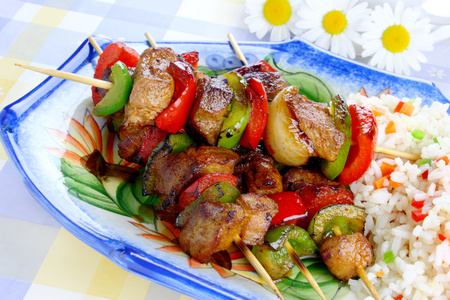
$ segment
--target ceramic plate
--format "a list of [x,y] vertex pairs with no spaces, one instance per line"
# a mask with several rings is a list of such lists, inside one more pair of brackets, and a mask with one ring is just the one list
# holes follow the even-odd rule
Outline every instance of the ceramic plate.
[[[105,120],[91,115],[92,103],[90,86],[55,78],[48,78],[27,95],[2,110],[0,114],[1,137],[8,154],[21,172],[28,186],[39,203],[70,232],[124,269],[195,298],[208,299],[276,299],[275,295],[267,289],[242,254],[234,246],[229,249],[229,259],[232,264],[231,270],[215,264],[201,265],[184,254],[177,245],[178,231],[171,226],[155,219],[149,207],[153,199],[140,196],[140,181],[119,182],[113,191],[81,166],[84,157],[97,149],[107,162],[125,165],[131,168],[138,168],[120,159],[117,154],[117,141],[106,129]],[[438,89],[430,83],[375,70],[326,52],[300,40],[295,39],[284,43],[240,43],[241,48],[249,62],[265,59],[289,77],[290,83],[304,84],[305,89],[319,97],[325,93],[338,93],[344,96],[358,91],[363,85],[369,95],[375,95],[388,86],[396,97],[421,97],[426,105],[432,101],[449,102]],[[200,58],[199,66],[210,74],[219,74],[224,71],[242,65],[228,43],[174,43],[159,43],[171,47],[178,53],[198,51]],[[311,257],[303,259],[328,298],[342,299],[351,296],[348,288],[333,278],[318,258]],[[86,40],[60,69],[86,76],[93,76],[98,56]],[[286,299],[312,299],[318,297],[295,267],[288,277],[277,283]],[[140,52],[149,46],[146,42],[126,43]],[[112,41],[97,37],[99,44],[104,48]]]

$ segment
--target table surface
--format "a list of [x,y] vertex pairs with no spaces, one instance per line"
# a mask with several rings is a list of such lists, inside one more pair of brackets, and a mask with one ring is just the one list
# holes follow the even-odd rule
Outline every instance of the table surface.
[[[237,41],[257,41],[256,35],[250,33],[244,23],[244,0],[154,0],[150,1],[130,0],[100,0],[96,1],[82,0],[32,0],[20,1],[0,0],[0,109],[22,97],[43,80],[45,76],[15,67],[14,63],[32,64],[43,67],[55,68],[62,64],[89,35],[104,35],[113,39],[136,41],[145,39],[144,32],[150,32],[156,41],[226,41],[228,33],[232,32]],[[126,272],[70,234],[37,203],[26,188],[21,176],[0,144],[0,299],[192,299],[186,296]],[[450,40],[444,40],[435,45],[435,51],[426,54],[428,61],[419,72],[413,72],[411,76],[433,81],[450,100]]]

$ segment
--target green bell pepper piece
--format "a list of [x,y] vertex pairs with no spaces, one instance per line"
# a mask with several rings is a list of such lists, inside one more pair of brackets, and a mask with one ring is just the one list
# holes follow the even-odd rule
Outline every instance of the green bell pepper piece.
[[344,142],[339,150],[338,155],[335,161],[331,162],[323,159],[320,165],[322,173],[330,180],[334,180],[342,171],[344,169],[349,152],[351,144],[352,136],[352,126],[351,117],[349,111],[348,106],[344,98],[338,95],[331,99],[331,106],[332,114],[336,128],[345,134],[345,138]]
[[175,223],[175,227],[183,227],[185,223],[191,215],[198,207],[201,203],[209,201],[219,201],[223,203],[235,203],[237,198],[241,195],[239,190],[231,184],[227,182],[222,181],[216,184],[215,184],[208,188],[195,200],[188,205],[178,216]]
[[169,144],[172,150],[172,153],[175,153],[184,152],[189,146],[194,144],[192,138],[188,135],[184,133],[177,133],[175,134],[171,134],[169,137]]
[[269,274],[274,280],[282,278],[294,265],[294,261],[293,259],[284,246],[285,242],[288,241],[300,257],[318,252],[318,247],[305,230],[297,226],[291,225],[282,225],[274,228],[268,231],[265,236],[265,244],[252,247],[252,252]]
[[249,99],[246,94],[247,83],[242,76],[235,72],[233,72],[224,74],[234,94],[233,99],[230,105],[230,112],[223,124],[221,132],[218,139],[218,145],[222,147],[230,149],[234,147],[239,141],[249,121],[251,108]]
[[265,240],[266,244],[270,245],[274,250],[279,250],[284,247],[284,244],[288,241],[294,249],[298,256],[303,256],[308,255],[313,253],[318,252],[318,248],[315,242],[311,238],[308,232],[302,228],[294,225],[282,225],[274,228],[268,231],[265,236]]
[[112,72],[110,77],[111,81],[114,85],[107,93],[103,99],[93,108],[92,113],[97,116],[101,116],[101,117],[109,115],[118,111],[127,104],[132,88],[132,80],[126,65],[120,61],[117,61],[111,68]]

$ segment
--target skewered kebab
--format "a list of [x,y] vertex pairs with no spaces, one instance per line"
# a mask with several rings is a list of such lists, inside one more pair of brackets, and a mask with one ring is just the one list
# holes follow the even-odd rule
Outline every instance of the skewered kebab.
[[[328,159],[322,162],[321,169],[328,178],[335,179],[338,175],[341,182],[347,184],[351,183],[355,175],[359,178],[365,172],[373,158],[378,130],[376,124],[374,115],[364,107],[354,105],[349,109],[345,108],[346,104],[333,97],[332,102],[336,107],[331,107],[334,117],[336,132],[334,128],[316,136],[315,132],[308,129],[316,127],[315,122],[319,122],[322,128],[328,125],[327,115],[320,114],[320,109],[316,109],[315,117],[305,112],[309,110],[307,101],[287,102],[298,121],[311,122],[309,125],[301,127],[311,139],[315,147],[319,143],[324,143],[333,146],[339,145],[335,159]],[[337,225],[333,225],[334,237],[327,238],[320,247],[320,251],[325,263],[333,274],[341,280],[347,280],[357,275],[361,277],[375,299],[381,299],[373,285],[368,279],[364,269],[372,263],[373,253],[372,248],[366,237],[359,232],[343,236],[341,230]],[[309,225],[309,232],[314,231],[317,219],[321,211],[329,220],[332,225],[335,220],[332,215],[339,215],[339,210],[328,206],[315,214],[313,220]],[[229,34],[232,46],[245,63],[245,58],[239,48],[233,36]],[[350,217],[351,213],[358,214],[355,206],[355,210],[341,212],[341,217],[346,218]],[[325,228],[319,233],[320,237],[314,240],[320,245],[322,243],[321,238],[325,233]],[[367,151],[370,159],[361,162],[362,152]],[[350,151],[350,141],[357,142],[357,148]],[[362,169],[352,170],[359,163],[363,163]],[[332,143],[323,140],[324,136],[333,139]],[[334,151],[327,147],[326,155]],[[357,120],[358,125],[348,125]],[[341,165],[344,156],[344,164],[341,169]],[[366,145],[365,149],[358,145]],[[353,138],[348,140],[348,134]],[[363,227],[358,230],[362,231]]]
[[[280,299],[283,299],[282,295],[265,270],[253,257],[239,234],[239,229],[248,242],[253,242],[260,243],[261,238],[257,235],[263,235],[267,230],[270,224],[271,219],[277,212],[277,206],[272,200],[268,198],[261,201],[253,196],[247,196],[245,197],[239,197],[236,202],[240,200],[239,204],[229,203],[223,203],[215,199],[207,199],[199,203],[191,203],[189,208],[194,207],[184,222],[178,219],[185,217],[178,214],[177,221],[178,225],[182,227],[179,238],[180,244],[184,250],[203,262],[209,261],[211,255],[216,252],[227,249],[233,241],[249,259],[255,269]],[[223,165],[228,163],[228,161],[220,163],[216,166],[211,167],[211,160],[209,156],[205,165],[206,172],[210,174],[217,170],[216,168],[222,169]],[[200,237],[199,244],[191,244],[195,237]],[[156,44],[148,33],[149,42],[153,42],[152,46],[156,49]],[[260,205],[253,206],[252,202],[256,200]],[[182,212],[186,214],[187,208]],[[232,161],[230,165],[235,165]],[[185,90],[180,97],[187,91]]]

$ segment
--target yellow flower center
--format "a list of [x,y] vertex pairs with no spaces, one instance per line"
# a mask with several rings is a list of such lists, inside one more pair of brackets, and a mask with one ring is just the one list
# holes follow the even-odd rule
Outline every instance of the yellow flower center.
[[347,25],[347,21],[345,15],[340,11],[338,11],[334,10],[336,11],[331,11],[326,14],[323,19],[323,27],[326,32],[332,35],[336,35],[342,33],[345,29]]
[[267,0],[264,5],[263,9],[263,13],[266,20],[271,24],[276,26],[286,24],[289,20],[291,16],[291,6],[288,0]]
[[403,26],[399,25],[394,25],[387,28],[384,32],[382,36],[382,41],[385,48],[389,51],[394,53],[398,53],[404,51],[408,47],[410,40],[410,36],[407,30]]

